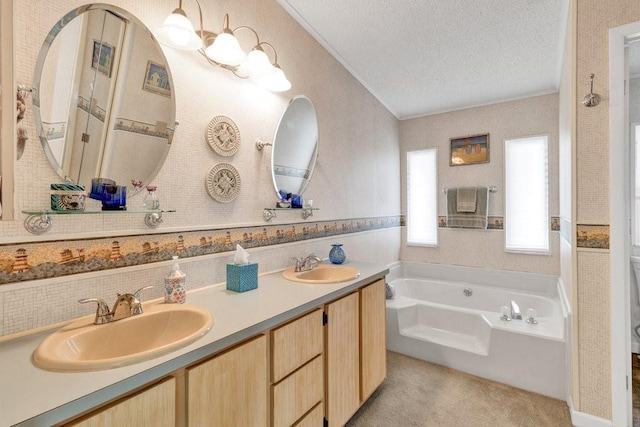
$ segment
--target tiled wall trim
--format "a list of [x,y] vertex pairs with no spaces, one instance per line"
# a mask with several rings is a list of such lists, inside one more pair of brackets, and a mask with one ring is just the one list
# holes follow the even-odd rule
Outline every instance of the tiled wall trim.
[[577,248],[604,249],[609,249],[610,233],[610,229],[609,225],[597,225],[577,224]]
[[133,236],[112,236],[107,238],[14,244],[0,246],[0,284],[51,278],[83,273],[138,265],[169,260],[174,254],[184,258],[234,251],[237,243],[246,248],[265,247],[285,243],[292,243],[310,239],[321,238],[403,225],[402,216],[386,216],[328,221],[246,227]]
[[[487,229],[492,230],[504,230],[504,216],[489,216],[488,219]],[[556,216],[550,218],[550,231],[560,231],[560,217],[554,217]],[[438,219],[439,228],[449,228],[446,224],[447,216],[439,216]]]

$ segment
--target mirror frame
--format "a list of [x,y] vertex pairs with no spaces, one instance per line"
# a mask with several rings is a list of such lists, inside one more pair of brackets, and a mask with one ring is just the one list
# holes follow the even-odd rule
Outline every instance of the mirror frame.
[[[101,3],[94,3],[79,6],[65,14],[52,28],[47,35],[40,49],[34,69],[33,89],[34,87],[33,104],[38,110],[38,114],[34,111],[34,122],[42,146],[49,164],[62,179],[72,181],[55,158],[47,140],[42,134],[42,117],[39,112],[40,106],[40,88],[42,77],[42,71],[50,49],[57,35],[75,18],[82,14],[92,10],[99,10],[114,14],[128,20],[142,28],[156,44],[159,53],[167,67],[169,83],[172,90],[170,98],[171,119],[166,123],[174,126],[173,133],[178,123],[176,119],[176,99],[172,74],[165,54],[157,39],[145,24],[131,13],[117,6]],[[166,161],[172,142],[172,136],[169,136],[167,151],[161,163],[157,165],[144,185],[148,185],[157,175]],[[128,187],[128,196],[141,192],[142,188],[133,186],[128,183],[122,183]]]
[[0,220],[14,220],[14,165],[16,137],[16,96],[14,91],[18,89],[14,74],[14,42],[13,19],[14,6],[12,1],[3,1],[0,5],[0,37],[3,41],[0,51],[0,88],[5,88],[0,93],[0,142],[0,184]]
[[308,177],[306,177],[300,189],[299,196],[304,193],[310,182],[316,166],[319,150],[319,124],[317,116],[317,111],[311,99],[304,95],[300,94],[293,97],[288,103],[284,110],[276,128],[274,136],[271,158],[271,170],[272,180],[277,197],[280,199],[280,195],[278,185],[276,178],[275,168],[276,164],[275,160],[276,152],[278,149],[278,135],[286,120],[287,114],[293,104],[301,100],[307,101],[315,117],[316,126],[315,147],[314,152],[308,166]]

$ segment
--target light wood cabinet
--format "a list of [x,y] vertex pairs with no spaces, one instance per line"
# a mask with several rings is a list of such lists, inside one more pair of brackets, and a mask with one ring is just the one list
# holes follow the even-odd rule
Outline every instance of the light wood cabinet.
[[323,400],[324,391],[323,368],[323,357],[320,355],[284,379],[279,383],[272,386],[272,427],[285,427],[292,426],[298,419],[302,418],[309,409],[312,408]]
[[360,355],[360,399],[362,404],[368,398],[383,381],[386,376],[386,313],[385,280],[381,279],[360,289],[360,340],[361,344]]
[[267,425],[267,367],[266,336],[260,336],[214,357],[209,360],[187,370],[187,406],[188,426],[213,426],[256,427]]
[[325,350],[327,377],[325,403],[326,416],[330,426],[343,426],[360,406],[359,366],[360,362],[359,341],[359,294],[356,292],[328,304],[325,309],[328,321],[325,327],[325,333],[326,345]]
[[304,316],[275,329],[271,333],[271,381],[276,383],[302,365],[316,356],[322,353],[323,347],[322,309],[317,309]]
[[326,421],[334,427],[343,426],[386,377],[385,306],[384,279],[380,279],[294,319],[278,325],[236,346],[222,351],[195,365],[180,368],[163,381],[100,408],[65,425],[86,427],[112,425],[168,426],[245,427],[321,427]]
[[293,427],[318,427],[323,425],[324,415],[324,411],[323,402],[319,403],[310,411],[299,421]]
[[303,425],[311,423],[319,416],[321,424],[325,409],[321,403],[324,397],[324,359],[322,355],[324,347],[323,326],[323,310],[319,308],[311,312],[271,331],[271,426],[276,427],[288,427],[294,425]]
[[131,396],[126,397],[112,404],[98,410],[84,417],[66,424],[66,426],[89,427],[116,426],[126,426],[173,427],[176,422],[175,410],[176,406],[175,398],[176,392],[175,380],[171,378]]
[[386,309],[384,279],[381,279],[360,289],[356,292],[326,305],[327,323],[325,332],[326,338],[326,417],[330,426],[343,426],[364,402],[382,382],[386,376],[386,322],[385,317]]

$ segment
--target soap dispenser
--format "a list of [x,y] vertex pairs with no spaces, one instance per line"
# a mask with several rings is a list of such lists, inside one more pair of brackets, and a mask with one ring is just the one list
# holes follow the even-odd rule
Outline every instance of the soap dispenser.
[[186,276],[180,269],[178,262],[177,263],[178,256],[173,256],[172,258],[174,262],[170,274],[165,279],[165,303],[184,303],[186,300]]

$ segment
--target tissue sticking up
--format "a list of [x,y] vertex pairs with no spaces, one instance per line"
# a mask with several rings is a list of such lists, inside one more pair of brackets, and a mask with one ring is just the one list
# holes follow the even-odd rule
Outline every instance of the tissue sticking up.
[[236,251],[234,257],[234,264],[237,265],[244,265],[249,264],[249,253],[243,248],[238,244],[236,246]]

